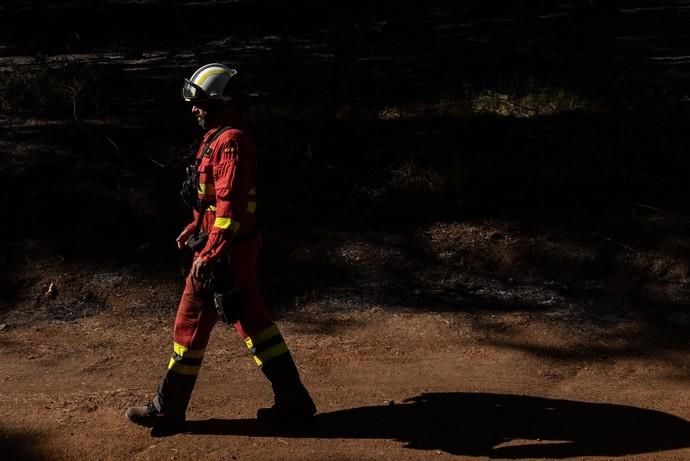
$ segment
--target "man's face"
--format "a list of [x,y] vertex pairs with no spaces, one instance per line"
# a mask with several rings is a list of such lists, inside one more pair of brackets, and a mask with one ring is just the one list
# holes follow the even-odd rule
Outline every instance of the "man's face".
[[218,107],[217,101],[196,101],[192,106],[192,113],[196,118],[197,122],[201,128],[206,129],[212,128],[213,119],[218,113],[219,108]]
[[196,118],[198,123],[202,129],[206,129],[209,125],[211,117],[209,109],[210,109],[208,102],[198,101],[193,104],[192,108],[192,112]]

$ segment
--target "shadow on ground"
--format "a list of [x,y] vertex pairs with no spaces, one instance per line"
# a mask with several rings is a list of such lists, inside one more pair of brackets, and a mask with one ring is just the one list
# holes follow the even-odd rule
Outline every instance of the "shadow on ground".
[[21,461],[39,461],[45,459],[34,448],[35,440],[35,436],[25,434],[21,434],[0,429],[0,452],[2,459]]
[[405,443],[406,448],[429,450],[442,450],[452,454],[518,459],[527,458],[566,458],[576,456],[620,456],[685,448],[690,447],[690,422],[662,412],[620,405],[570,401],[524,396],[481,393],[427,393],[407,400],[402,404],[354,408],[318,415],[312,424],[297,427],[293,425],[280,428],[263,425],[256,421],[247,419],[233,420],[212,419],[188,422],[188,433],[195,434],[293,437],[298,438],[346,438],[391,439]]

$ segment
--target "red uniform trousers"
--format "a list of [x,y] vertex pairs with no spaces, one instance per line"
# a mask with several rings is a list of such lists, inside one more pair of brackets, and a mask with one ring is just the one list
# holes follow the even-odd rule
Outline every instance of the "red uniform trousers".
[[[270,380],[276,396],[276,401],[297,398],[304,399],[306,393],[288,349],[277,327],[272,321],[268,309],[261,299],[257,277],[257,259],[263,242],[257,233],[230,246],[229,254],[231,286],[238,288],[243,295],[245,301],[235,327],[252,354],[256,363]],[[178,309],[173,331],[174,347],[167,371],[160,384],[153,402],[157,410],[166,414],[178,416],[185,414],[212,330],[219,317],[212,299],[212,293],[189,274]]]
[[[262,245],[261,238],[258,234],[230,246],[230,270],[231,286],[239,289],[244,297],[245,303],[235,327],[243,340],[252,337],[265,330],[273,325],[268,309],[261,299],[257,276],[257,259]],[[208,343],[211,331],[218,318],[210,293],[201,287],[201,281],[194,279],[189,273],[181,298],[176,317],[173,333],[174,342],[192,350],[204,350]]]

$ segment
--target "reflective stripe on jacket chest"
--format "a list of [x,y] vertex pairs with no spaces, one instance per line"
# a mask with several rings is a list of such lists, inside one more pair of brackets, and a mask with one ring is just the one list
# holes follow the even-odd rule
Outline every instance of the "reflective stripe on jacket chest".
[[198,168],[199,174],[199,178],[198,195],[200,200],[208,201],[215,199],[215,186],[213,176],[213,165],[204,158],[202,158]]
[[[210,146],[203,146],[200,150],[200,155],[197,157],[199,177],[198,196],[199,200],[211,203],[209,209],[215,212],[216,191],[214,177],[214,166],[211,160],[212,150]],[[253,184],[248,192],[235,191],[235,197],[238,192],[246,197],[247,201],[246,212],[253,214],[256,210],[256,187]]]

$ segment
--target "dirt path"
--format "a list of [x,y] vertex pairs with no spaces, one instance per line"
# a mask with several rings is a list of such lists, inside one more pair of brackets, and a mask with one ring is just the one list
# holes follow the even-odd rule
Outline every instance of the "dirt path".
[[[280,322],[322,414],[312,426],[272,428],[259,425],[252,420],[256,407],[269,403],[271,392],[232,329],[222,325],[215,330],[189,414],[191,432],[164,438],[151,438],[148,432],[125,422],[123,411],[130,404],[144,402],[154,388],[168,358],[169,320],[144,316],[121,320],[108,313],[71,323],[46,322],[30,328],[6,328],[0,331],[0,381],[2,385],[0,439],[2,460],[100,459],[185,459],[424,460],[496,458],[690,460],[690,353],[665,349],[623,354],[625,344],[609,339],[616,332],[587,328],[575,333],[526,314],[485,314],[482,321],[469,314],[393,313],[375,309],[337,314],[303,310]],[[617,326],[618,333],[627,329],[633,342],[635,324]],[[576,353],[585,344],[596,345],[597,352]]]

